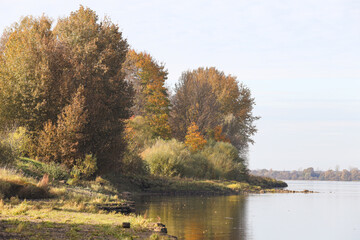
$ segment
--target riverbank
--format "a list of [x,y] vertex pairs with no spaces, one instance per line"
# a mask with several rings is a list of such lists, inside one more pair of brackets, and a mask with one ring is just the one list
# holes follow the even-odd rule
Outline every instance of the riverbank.
[[[40,180],[26,176],[14,170],[0,168],[0,239],[176,239],[166,234],[164,227],[159,227],[156,219],[149,219],[144,216],[133,215],[132,204],[107,181],[99,177],[94,181],[82,181],[75,185],[69,185],[64,182]],[[38,197],[36,193],[42,193]]]
[[288,186],[285,182],[269,178],[258,177],[250,175],[247,181],[242,182],[223,180],[203,180],[184,178],[167,178],[152,176],[143,176],[109,175],[105,177],[121,192],[130,192],[136,194],[167,195],[221,195],[242,194],[253,193],[276,192]]
[[[59,180],[63,174],[59,169],[53,169],[52,173],[57,179],[43,175],[48,165],[29,159],[20,159],[14,169],[0,168],[0,239],[119,239],[176,239],[166,234],[166,227],[157,219],[150,219],[146,216],[137,216],[133,214],[137,203],[131,202],[133,195],[229,195],[255,193],[264,193],[285,192],[280,188],[287,187],[286,183],[268,178],[249,176],[246,182],[215,180],[202,180],[178,178],[164,178],[152,176],[128,176],[115,174],[98,177],[91,181],[85,181],[70,179]],[[130,228],[123,228],[130,223]]]

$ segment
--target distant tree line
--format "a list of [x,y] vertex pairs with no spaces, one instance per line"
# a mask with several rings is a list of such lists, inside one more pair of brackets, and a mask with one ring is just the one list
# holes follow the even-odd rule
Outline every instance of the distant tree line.
[[[227,75],[213,67],[184,71],[172,93],[166,86],[168,73],[164,65],[156,61],[150,54],[130,49],[118,26],[106,18],[100,22],[95,12],[82,6],[78,10],[66,17],[58,19],[54,26],[53,21],[44,15],[38,18],[30,16],[25,17],[5,30],[0,41],[0,160],[4,163],[11,149],[19,155],[34,158],[44,162],[64,165],[77,176],[113,171],[129,174],[147,174],[209,178],[244,179],[248,172],[246,158],[248,148],[253,142],[252,137],[257,131],[254,123],[259,117],[253,115],[254,100],[249,89],[237,80],[235,76]],[[91,173],[80,173],[90,168]]]
[[344,169],[342,171],[338,170],[316,171],[311,167],[303,170],[283,171],[275,171],[271,169],[269,170],[264,169],[260,170],[252,170],[251,173],[257,176],[269,177],[281,180],[316,180],[339,181],[360,181],[360,170],[356,168],[351,168],[350,170]]

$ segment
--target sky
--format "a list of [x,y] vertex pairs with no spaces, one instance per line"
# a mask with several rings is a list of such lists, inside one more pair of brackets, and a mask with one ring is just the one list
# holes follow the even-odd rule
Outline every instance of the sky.
[[168,86],[173,87],[182,72],[200,67],[214,66],[225,73],[237,76],[238,80],[249,87],[256,102],[254,113],[262,118],[257,122],[258,132],[254,137],[255,143],[249,150],[249,169],[297,170],[312,167],[321,170],[340,168],[360,167],[360,1],[342,0],[206,0],[153,0],[112,1],[40,0],[5,1],[1,0],[0,31],[27,15],[39,16],[44,13],[55,21],[78,9],[80,4],[89,7],[97,13],[101,19],[106,16],[119,26],[132,48],[141,51],[146,51],[159,61],[164,63],[169,72]]

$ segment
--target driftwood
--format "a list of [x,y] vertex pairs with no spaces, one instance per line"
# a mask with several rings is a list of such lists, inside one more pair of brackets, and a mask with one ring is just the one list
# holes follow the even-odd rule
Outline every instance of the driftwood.
[[97,204],[97,208],[108,212],[113,212],[125,214],[129,214],[135,212],[134,203],[135,202],[129,202],[125,203],[113,203],[101,204]]

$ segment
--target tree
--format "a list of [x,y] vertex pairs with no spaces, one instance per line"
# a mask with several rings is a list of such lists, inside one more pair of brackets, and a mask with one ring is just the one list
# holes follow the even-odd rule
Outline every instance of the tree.
[[43,129],[40,133],[38,139],[36,156],[39,157],[41,161],[49,163],[50,162],[55,162],[60,163],[59,155],[59,150],[56,125],[54,125],[49,119],[44,125]]
[[127,57],[123,67],[123,71],[126,75],[126,80],[134,85],[135,92],[134,105],[132,109],[135,116],[144,116],[149,124],[155,137],[160,137],[164,139],[170,138],[171,132],[168,120],[170,101],[168,97],[167,89],[164,85],[167,78],[168,72],[165,70],[164,65],[158,63],[150,54],[142,52],[138,53],[134,50],[130,50],[127,55]]
[[2,127],[14,125],[24,126],[33,134],[38,132],[43,126],[47,119],[55,120],[58,113],[59,105],[58,93],[56,90],[58,82],[54,68],[56,67],[56,53],[54,40],[51,28],[51,20],[44,16],[36,18],[30,16],[23,18],[20,22],[15,24],[4,32],[0,45],[0,112]]
[[223,131],[225,135],[229,138],[231,143],[241,152],[247,150],[249,143],[252,144],[254,143],[252,136],[258,131],[254,123],[257,120],[261,118],[253,115],[253,109],[255,104],[255,100],[256,99],[252,98],[250,89],[240,83],[239,88],[239,94],[232,112],[226,115],[223,121]]
[[175,137],[180,140],[184,140],[187,131],[193,122],[198,126],[200,132],[204,135],[211,129],[213,129],[220,124],[220,106],[212,89],[210,84],[204,81],[200,81],[189,71],[183,73],[178,83],[175,87],[175,94],[172,98],[172,110],[170,116],[170,124]]
[[74,164],[76,159],[81,159],[86,153],[82,152],[83,146],[82,146],[86,140],[86,136],[84,132],[87,121],[88,115],[85,106],[84,88],[81,84],[77,91],[75,94],[71,103],[63,109],[62,113],[58,116],[57,127],[57,137],[59,152],[60,159],[62,163],[66,164],[68,167],[72,167]]
[[68,59],[68,68],[64,69],[70,77],[65,78],[62,89],[63,98],[68,98],[69,94],[75,91],[81,83],[84,87],[85,107],[88,113],[88,120],[83,132],[87,137],[82,147],[82,152],[87,153],[93,153],[97,158],[98,167],[100,171],[113,170],[118,164],[125,147],[125,143],[123,138],[124,124],[124,120],[130,118],[130,109],[132,105],[132,98],[133,94],[132,87],[124,79],[124,75],[121,69],[124,62],[128,48],[127,41],[123,38],[118,26],[105,19],[99,23],[98,18],[94,11],[81,6],[78,11],[71,13],[69,17],[59,19],[54,31],[55,36],[61,44],[64,54],[65,59]]
[[50,120],[45,124],[44,129],[41,133],[39,138],[37,154],[44,162],[53,162],[62,163],[71,169],[74,165],[76,159],[82,159],[85,153],[81,151],[86,138],[83,133],[87,122],[87,112],[84,108],[85,100],[84,95],[84,89],[81,85],[73,98],[71,103],[65,107],[58,117],[56,125],[51,122]]
[[57,25],[53,29],[49,19],[45,16],[38,18],[26,17],[5,32],[0,42],[0,118],[1,127],[11,125],[25,126],[37,139],[40,132],[46,127],[39,138],[50,141],[57,116],[62,112],[64,107],[72,104],[73,98],[79,87],[83,85],[84,108],[87,112],[87,121],[83,129],[83,143],[79,145],[79,152],[86,153],[93,153],[96,157],[99,170],[113,169],[121,159],[125,146],[123,137],[124,121],[130,117],[130,109],[132,105],[133,90],[130,84],[124,80],[124,75],[121,70],[128,50],[128,45],[117,26],[107,19],[100,22],[94,11],[81,6],[78,11],[71,13],[69,17],[59,19]]
[[315,177],[315,173],[313,168],[311,167],[303,170],[304,179],[309,180],[313,177]]
[[199,129],[195,122],[192,122],[188,129],[187,134],[185,137],[185,143],[192,152],[195,152],[199,150],[203,149],[203,148],[207,142],[204,137],[203,137],[199,131]]
[[171,123],[172,129],[176,138],[182,139],[186,132],[186,127],[194,120],[203,134],[209,131],[213,131],[216,126],[221,126],[223,135],[242,153],[246,152],[249,143],[253,143],[252,137],[257,131],[256,127],[253,123],[259,118],[253,115],[253,107],[255,103],[248,88],[237,81],[235,76],[227,75],[213,67],[211,68],[199,68],[195,70],[184,72],[175,88],[175,94],[172,101],[173,108],[171,114]]
[[134,116],[132,117],[126,121],[125,136],[126,142],[127,140],[127,145],[128,149],[132,152],[136,152],[140,153],[155,142],[154,136],[152,131],[149,125],[146,121],[144,117],[140,116]]
[[230,140],[224,135],[222,130],[222,126],[216,126],[214,130],[214,139],[218,142],[230,142]]

